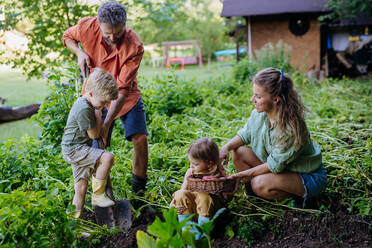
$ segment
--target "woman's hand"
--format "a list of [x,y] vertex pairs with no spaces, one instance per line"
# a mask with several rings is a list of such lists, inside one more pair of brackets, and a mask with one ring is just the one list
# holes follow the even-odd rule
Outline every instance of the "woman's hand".
[[252,177],[253,179],[252,170],[253,169],[247,169],[249,170],[242,171],[238,173],[228,176],[228,179],[233,179],[238,178],[238,179],[242,178],[246,179],[244,181],[246,182],[251,181]]
[[229,152],[226,146],[225,146],[221,148],[219,156],[220,161],[220,165],[221,164],[227,165],[229,160]]

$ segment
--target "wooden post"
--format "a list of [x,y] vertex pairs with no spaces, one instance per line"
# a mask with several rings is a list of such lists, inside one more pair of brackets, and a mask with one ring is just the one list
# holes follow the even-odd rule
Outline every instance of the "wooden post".
[[238,63],[239,59],[239,41],[238,39],[239,35],[239,31],[238,24],[235,28],[235,33],[234,37],[235,35],[236,45],[236,60]]

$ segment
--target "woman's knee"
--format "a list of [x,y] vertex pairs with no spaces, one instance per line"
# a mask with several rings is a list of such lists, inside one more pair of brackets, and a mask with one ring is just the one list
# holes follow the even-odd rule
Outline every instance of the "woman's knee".
[[267,195],[269,191],[268,186],[268,182],[267,177],[263,176],[265,175],[255,176],[251,181],[251,184],[253,192],[257,195],[263,197],[267,196]]

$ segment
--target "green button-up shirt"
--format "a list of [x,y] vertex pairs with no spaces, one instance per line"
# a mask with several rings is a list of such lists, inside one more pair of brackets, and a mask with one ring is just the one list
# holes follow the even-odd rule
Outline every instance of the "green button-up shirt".
[[305,143],[296,151],[294,147],[294,137],[291,135],[280,135],[278,141],[274,138],[275,126],[270,127],[270,120],[266,113],[259,113],[255,110],[253,110],[250,117],[243,128],[238,131],[238,135],[244,143],[251,146],[253,151],[256,155],[263,163],[267,162],[269,170],[273,173],[279,173],[284,171],[288,171],[300,173],[309,173],[314,171],[320,167],[322,163],[322,159],[321,152],[318,146],[309,138],[309,142]]

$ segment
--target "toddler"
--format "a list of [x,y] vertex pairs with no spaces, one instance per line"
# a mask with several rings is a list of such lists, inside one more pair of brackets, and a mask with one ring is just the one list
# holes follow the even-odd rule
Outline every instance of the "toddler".
[[[213,176],[218,177],[225,177],[225,172],[219,161],[219,149],[215,142],[208,138],[201,138],[193,143],[188,150],[188,156],[190,163],[190,167],[185,174],[184,181],[180,189],[173,194],[173,198],[171,206],[175,206],[178,210],[178,217],[179,221],[185,220],[194,214],[194,220],[197,220],[199,225],[209,221],[213,216],[217,210],[225,206],[226,201],[222,194],[211,194],[204,192],[196,192],[188,190],[188,182],[187,178],[192,175],[197,175],[200,177],[209,177]],[[197,239],[201,237],[196,230],[193,231],[197,233]]]

